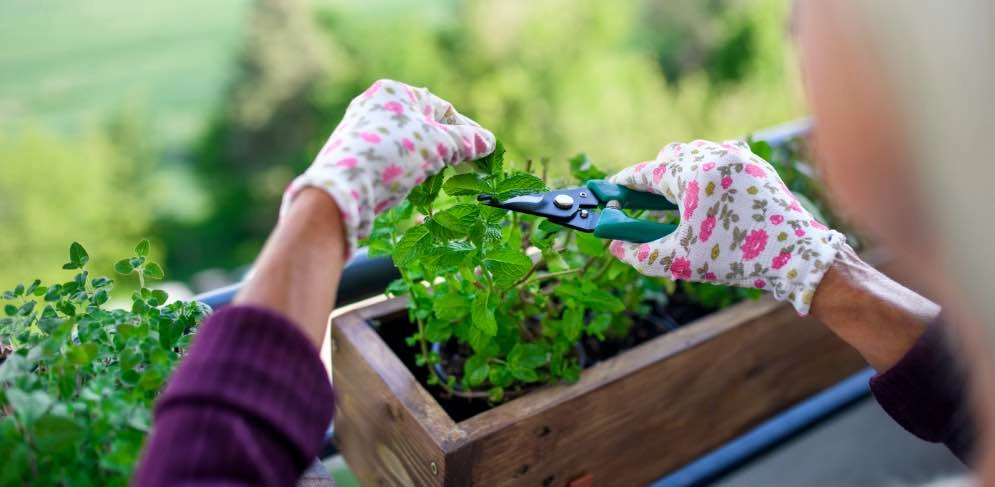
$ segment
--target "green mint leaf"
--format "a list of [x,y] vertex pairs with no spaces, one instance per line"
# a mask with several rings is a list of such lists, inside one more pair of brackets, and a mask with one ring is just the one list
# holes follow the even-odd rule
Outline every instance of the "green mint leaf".
[[121,274],[130,274],[134,269],[134,268],[128,259],[121,259],[114,264],[114,270]]
[[530,270],[533,265],[531,259],[520,250],[509,248],[505,248],[494,251],[484,257],[483,263],[485,268],[490,272],[493,277],[495,285],[501,288],[506,288],[512,285],[525,275]]
[[82,245],[74,241],[71,245],[69,251],[70,256],[69,261],[73,264],[80,268],[86,265],[89,261],[89,257],[86,251]]
[[579,366],[575,365],[571,365],[563,370],[562,376],[564,381],[571,383],[576,383],[580,378],[581,370]]
[[4,307],[4,311],[7,316],[13,316],[17,315],[18,309],[15,305],[11,304],[6,304]]
[[433,220],[443,227],[453,232],[458,235],[464,235],[468,234],[475,223],[479,220],[480,214],[480,204],[460,204],[435,214]]
[[516,196],[531,194],[542,192],[548,189],[541,179],[533,175],[525,173],[515,173],[498,183],[496,189],[497,197],[502,200]]
[[503,169],[503,162],[505,151],[504,145],[501,140],[497,140],[494,151],[488,155],[475,161],[475,165],[483,172],[490,175],[495,175],[500,174]]
[[163,270],[160,265],[154,262],[148,262],[143,269],[143,274],[146,278],[159,280],[164,279],[165,275]]
[[437,198],[445,179],[444,170],[427,178],[423,183],[415,187],[408,196],[408,200],[422,213],[429,213],[432,204]]
[[773,148],[769,143],[763,140],[753,140],[752,138],[747,141],[751,151],[753,153],[766,161],[771,161],[773,157]]
[[530,343],[516,343],[508,355],[508,363],[513,368],[518,368],[535,369],[545,364],[548,359],[548,354],[546,348],[538,344]]
[[548,233],[556,233],[564,229],[564,227],[549,220],[544,219],[539,223],[537,228],[543,232]]
[[465,173],[456,175],[446,180],[443,185],[443,189],[449,196],[463,196],[491,192],[491,187],[489,183],[481,178],[478,174],[472,173]]
[[432,249],[433,241],[428,229],[425,225],[419,225],[413,227],[406,231],[396,246],[392,257],[396,265],[402,268],[417,260],[428,253]]
[[468,359],[464,365],[464,374],[470,386],[477,386],[487,380],[489,373],[489,366],[487,360],[483,355],[475,354]]
[[578,304],[595,311],[612,312],[620,312],[625,308],[624,303],[610,292],[599,288],[592,283],[586,282],[583,285],[575,281],[565,282],[556,288],[555,294],[565,300],[573,300]]
[[489,377],[488,378],[492,385],[499,387],[506,387],[510,385],[514,379],[507,367],[496,364],[490,367]]
[[561,332],[565,338],[571,342],[574,342],[578,340],[584,327],[584,311],[578,308],[567,308],[563,313],[561,324]]
[[580,182],[585,182],[594,179],[602,179],[606,177],[607,173],[594,165],[590,159],[586,154],[582,153],[575,156],[569,160],[570,165],[571,175]]
[[612,318],[612,314],[599,314],[591,320],[587,327],[587,332],[601,339],[603,338],[603,333],[611,326]]
[[429,342],[440,343],[447,341],[452,335],[452,325],[449,321],[442,319],[433,319],[426,324],[425,333],[425,337]]
[[471,323],[474,329],[475,329],[487,337],[494,337],[497,333],[497,323],[493,312],[488,305],[488,294],[481,294],[474,301],[471,308]]
[[453,321],[460,320],[466,317],[470,310],[470,303],[465,295],[457,293],[449,293],[441,296],[434,300],[432,305],[435,315],[442,320]]
[[489,401],[494,402],[500,402],[504,397],[504,389],[501,387],[493,387],[488,392],[488,397]]
[[134,250],[136,255],[146,257],[149,255],[150,247],[150,243],[148,239],[144,239],[137,244]]
[[539,380],[538,375],[535,370],[527,368],[515,367],[510,367],[509,370],[514,378],[527,383],[535,382]]
[[594,257],[603,257],[608,251],[606,247],[606,241],[591,234],[583,232],[576,232],[575,237],[578,250],[583,254]]
[[457,267],[465,261],[475,251],[475,247],[468,242],[458,241],[450,242],[440,250],[437,259],[434,260],[434,265],[441,270]]

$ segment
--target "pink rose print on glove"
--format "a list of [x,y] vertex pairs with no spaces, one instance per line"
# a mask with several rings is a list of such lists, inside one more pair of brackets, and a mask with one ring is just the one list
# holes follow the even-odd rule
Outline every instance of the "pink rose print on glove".
[[336,162],[336,166],[348,169],[354,168],[358,164],[358,160],[353,157],[347,157],[349,158],[344,158]]
[[375,205],[374,209],[374,213],[380,213],[383,211],[393,203],[392,200],[385,200]]
[[441,143],[437,145],[436,151],[439,157],[444,159],[446,158],[448,154],[448,150],[446,146],[445,145]]
[[415,149],[415,144],[410,139],[406,138],[405,137],[402,141],[402,146],[408,151],[414,151]]
[[732,179],[730,176],[726,176],[722,178],[720,182],[723,189],[728,189],[732,184]]
[[371,132],[362,132],[358,135],[365,141],[372,144],[378,144],[381,140],[380,136],[375,133]]
[[650,249],[649,245],[644,244],[638,248],[637,253],[637,258],[639,262],[644,262],[648,257],[650,253]]
[[766,282],[760,279],[758,279],[754,282],[754,286],[759,289],[762,289],[766,287]]
[[802,229],[800,228],[798,228],[794,230],[794,234],[798,237],[802,237],[805,236],[806,232]]
[[636,173],[641,173],[648,163],[647,162],[644,162],[637,164],[633,167],[633,171]]
[[373,96],[380,88],[381,82],[377,81],[371,85],[368,89],[364,91],[363,96],[364,98],[368,98]]
[[683,215],[685,219],[690,219],[694,212],[698,206],[699,198],[699,186],[697,181],[691,181],[688,185],[684,197],[684,210]]
[[716,163],[714,162],[707,162],[709,163],[705,163],[702,167],[703,170],[707,172],[710,171],[716,167]]
[[713,282],[717,280],[717,275],[713,272],[707,272],[705,275],[705,279],[708,281]]
[[801,212],[803,211],[798,201],[797,200],[793,200],[791,204],[788,206],[788,210],[789,209],[796,212]]
[[660,181],[666,172],[667,168],[667,164],[659,164],[653,171],[653,180],[655,184],[659,184]]
[[821,230],[827,230],[828,228],[820,222],[814,219],[810,221],[810,225],[814,228]]
[[773,269],[780,269],[790,261],[791,255],[789,252],[781,252],[772,259],[771,265]]
[[474,144],[475,154],[479,154],[485,152],[488,148],[487,143],[480,134],[475,134],[474,139]]
[[391,101],[387,102],[383,105],[384,109],[391,112],[399,115],[403,113],[404,109],[403,105],[399,101]]
[[673,278],[686,280],[691,278],[692,273],[691,270],[691,264],[689,260],[683,257],[678,257],[672,262],[670,270]]
[[760,167],[754,164],[749,163],[745,165],[745,172],[754,177],[758,178],[762,178],[766,177],[765,171]]
[[403,168],[400,166],[395,164],[390,166],[386,168],[382,174],[381,180],[384,185],[389,184],[403,174]]
[[707,242],[711,235],[715,227],[716,223],[716,219],[714,215],[708,215],[702,222],[700,226],[699,233],[700,238],[702,242]]
[[610,245],[610,251],[616,258],[620,259],[624,259],[625,255],[625,252],[622,241],[613,241]]
[[747,236],[744,243],[741,248],[743,255],[743,260],[748,261],[757,257],[765,249],[768,239],[767,233],[762,229],[757,229],[750,232]]
[[322,152],[324,154],[333,151],[339,147],[342,144],[343,140],[341,139],[336,139],[326,145]]
[[784,219],[782,215],[778,214],[774,214],[769,217],[769,219],[772,224],[779,225],[779,224],[783,223]]

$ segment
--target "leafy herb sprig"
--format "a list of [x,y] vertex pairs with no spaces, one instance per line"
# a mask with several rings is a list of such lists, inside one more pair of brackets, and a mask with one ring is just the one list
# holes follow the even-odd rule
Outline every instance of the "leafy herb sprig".
[[[496,403],[535,384],[577,381],[581,370],[576,346],[583,337],[602,339],[627,335],[635,316],[649,312],[648,300],[666,300],[666,291],[675,289],[672,281],[645,277],[612,257],[607,250],[608,242],[584,233],[570,231],[540,218],[481,205],[474,198],[481,193],[495,194],[499,199],[547,190],[546,179],[532,174],[532,163],[526,163],[525,171],[507,170],[500,143],[495,152],[462,172],[437,174],[415,189],[404,203],[379,217],[367,242],[371,255],[390,255],[403,276],[388,287],[387,294],[408,296],[410,318],[417,329],[407,342],[417,348],[416,363],[429,369],[428,380],[454,396],[486,398]],[[431,344],[453,341],[468,348],[462,370],[443,381],[431,369],[442,360]],[[571,171],[576,183],[606,176],[585,155],[571,159]],[[546,165],[542,162],[541,173],[546,174]]]

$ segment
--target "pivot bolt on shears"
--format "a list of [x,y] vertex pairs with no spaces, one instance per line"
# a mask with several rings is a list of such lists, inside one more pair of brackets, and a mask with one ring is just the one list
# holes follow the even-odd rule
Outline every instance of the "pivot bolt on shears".
[[[489,194],[480,194],[477,201],[490,206],[547,218],[552,222],[568,228],[590,233],[601,238],[639,243],[654,241],[676,231],[677,225],[633,218],[625,214],[621,209],[646,210],[678,210],[677,206],[661,195],[633,190],[623,186],[602,180],[591,180],[581,187],[575,187],[513,197],[502,201]],[[600,213],[597,208],[604,208]]]

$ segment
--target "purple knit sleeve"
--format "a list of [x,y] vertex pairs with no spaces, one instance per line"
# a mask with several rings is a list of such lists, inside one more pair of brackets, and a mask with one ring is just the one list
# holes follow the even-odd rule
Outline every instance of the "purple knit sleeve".
[[968,404],[966,372],[948,344],[942,324],[937,322],[928,326],[922,336],[899,362],[890,369],[871,378],[870,383],[871,391],[884,410],[905,429],[922,439],[932,442],[942,442],[966,464],[969,460],[975,437],[975,431]]
[[133,481],[134,485],[293,485],[317,455],[334,410],[333,392],[317,350],[294,324],[278,313],[258,307],[232,306],[215,313],[201,327],[188,354],[172,377],[156,405],[154,426]]

